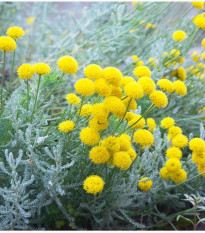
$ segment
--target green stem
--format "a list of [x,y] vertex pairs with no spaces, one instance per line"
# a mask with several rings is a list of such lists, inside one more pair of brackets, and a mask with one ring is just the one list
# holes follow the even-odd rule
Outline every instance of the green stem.
[[26,80],[27,86],[27,112],[29,109],[29,80],[28,79]]
[[34,114],[36,106],[38,95],[40,85],[41,79],[41,75],[39,75],[38,83],[37,86],[38,84],[37,88],[35,100],[33,109],[32,114],[32,115],[31,118],[32,116],[31,120],[32,122]]
[[11,84],[13,77],[14,64],[15,58],[15,50],[14,50],[12,64],[11,74],[10,77],[9,84],[6,96],[7,97],[9,93],[11,88]]
[[4,51],[4,55],[3,70],[3,74],[1,82],[1,93],[0,91],[1,95],[1,114],[3,111],[3,87],[5,76],[5,72],[6,58],[6,51]]

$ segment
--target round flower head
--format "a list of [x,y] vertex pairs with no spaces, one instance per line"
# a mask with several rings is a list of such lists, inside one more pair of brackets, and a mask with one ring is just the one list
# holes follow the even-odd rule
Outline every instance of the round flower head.
[[198,172],[199,174],[203,173],[202,176],[205,177],[205,164],[203,163],[201,164],[199,164],[198,167]]
[[112,86],[112,90],[110,95],[113,96],[120,98],[122,97],[122,91],[121,87]]
[[[126,107],[126,110],[128,106],[128,111],[129,110],[136,110],[137,108],[137,101],[136,103],[135,99],[132,99],[131,98],[128,97],[123,100],[122,101]],[[130,98],[132,100],[130,102]],[[129,108],[128,105],[128,103],[129,104]]]
[[153,144],[154,140],[154,135],[153,137],[152,133],[147,130],[143,129],[139,129],[141,130],[137,130],[134,134],[134,138],[136,142],[137,143],[145,147],[149,147]]
[[102,164],[108,162],[109,158],[110,160],[110,155],[109,151],[104,147],[102,146],[97,146],[93,148],[92,149],[90,152],[89,157],[92,161],[93,163],[98,164]]
[[168,148],[166,152],[166,156],[168,159],[172,158],[181,159],[182,155],[182,151],[177,147],[172,147]]
[[156,87],[156,86],[154,82],[151,78],[147,77],[142,77],[138,80],[138,84],[142,87],[144,94],[149,95],[154,91],[155,91]]
[[96,117],[93,117],[89,122],[90,129],[91,128],[93,128],[98,131],[103,130],[105,130],[108,126],[109,123],[107,119],[106,118],[104,119],[100,119]]
[[105,107],[106,106],[102,103],[97,103],[93,105],[92,108],[92,115],[93,115],[99,119],[100,120],[102,120],[107,119],[107,118],[109,114],[109,113]]
[[173,39],[178,42],[178,41],[182,41],[185,37],[186,39],[186,33],[185,32],[181,30],[178,30],[174,32],[172,36]]
[[168,103],[168,99],[166,95],[166,94],[161,91],[154,91],[154,93],[153,91],[149,97],[151,101],[155,106],[159,108],[162,107],[162,108],[166,107]]
[[86,116],[86,117],[92,114],[92,105],[88,104],[84,104],[86,105],[82,105],[81,112],[80,111],[80,116]]
[[101,141],[101,145],[107,148],[109,152],[114,153],[119,151],[120,149],[120,143],[119,138],[117,138],[113,136],[109,136],[107,137]]
[[129,121],[128,122],[129,125],[132,126],[133,129],[144,128],[146,123],[145,120],[141,115],[135,114],[135,116]]
[[152,118],[147,118],[147,124],[150,131],[153,132],[155,128],[156,129],[157,128],[156,125],[156,123],[154,119]]
[[191,2],[194,7],[200,10],[202,10],[204,7],[204,2],[200,1],[202,2],[198,1],[200,2]]
[[122,86],[125,87],[128,83],[135,82],[135,81],[132,77],[126,76],[122,78],[121,81]]
[[130,143],[131,141],[131,137],[127,134],[122,134],[118,137],[121,138],[128,140]]
[[183,67],[179,67],[177,70],[177,78],[182,81],[184,81],[186,78],[186,73]]
[[19,78],[24,79],[31,79],[34,73],[34,70],[32,65],[28,63],[24,63],[26,64],[23,64],[19,67],[17,71]]
[[9,37],[5,36],[1,36],[0,39],[0,50],[7,52],[15,50],[17,45],[16,44],[15,40]]
[[112,67],[106,67],[103,71],[103,76],[105,79],[106,80],[111,84],[115,86],[120,86],[122,77],[123,77],[122,73],[116,68]]
[[129,121],[134,118],[136,114],[132,112],[127,112],[124,118],[125,120]]
[[173,182],[178,183],[184,182],[187,178],[187,174],[185,170],[183,169],[181,169],[175,172],[170,174],[170,177]]
[[85,78],[78,80],[75,84],[75,89],[77,93],[82,95],[83,96],[88,96],[94,94],[95,90],[95,88],[94,83],[90,80],[86,78]]
[[138,185],[140,189],[140,190],[145,191],[149,191],[151,189],[152,185],[152,180],[151,179],[147,177],[144,177],[140,179]]
[[193,22],[197,27],[202,29],[205,30],[205,16],[203,12],[202,14],[200,14],[194,17]]
[[151,78],[151,73],[150,69],[146,66],[139,66],[135,68],[133,72],[134,75],[138,78],[145,77],[143,76],[150,78]]
[[194,138],[189,142],[189,146],[190,150],[191,150],[197,153],[203,153],[201,152],[205,151],[205,141],[200,138]]
[[73,57],[69,56],[62,56],[64,57],[60,57],[57,62],[57,64],[61,71],[63,71],[63,72],[68,74],[71,75],[76,73],[78,69],[78,64],[77,62]]
[[171,51],[171,55],[174,57],[178,57],[181,53],[180,50],[174,49]]
[[28,16],[27,22],[28,24],[32,24],[36,19],[35,17],[30,16],[29,18]]
[[183,148],[187,146],[188,142],[188,138],[184,135],[179,135],[175,136],[172,140],[172,146],[179,147],[179,148]]
[[41,75],[48,74],[50,73],[50,69],[49,65],[48,65],[45,63],[36,63],[36,65],[35,63],[33,67],[34,69],[34,73]]
[[87,66],[86,66],[84,70],[84,74],[86,78],[88,78],[92,80],[94,79],[98,79],[103,77],[103,71],[101,67],[99,65],[95,64],[91,64]]
[[157,83],[157,84],[160,88],[161,89],[164,91],[171,93],[175,92],[174,91],[174,87],[172,82],[166,79],[160,79]]
[[168,159],[165,164],[165,165],[169,172],[173,172],[178,171],[180,170],[182,165],[181,164],[179,159],[173,158]]
[[196,164],[202,164],[203,163],[204,165],[205,161],[205,151],[200,153],[193,152],[192,155],[192,161]]
[[121,136],[119,137],[120,147],[120,151],[127,151],[131,148],[131,144],[130,140],[127,139],[126,136]]
[[161,127],[165,129],[167,129],[173,126],[174,126],[175,122],[173,118],[169,117],[164,118],[161,122]]
[[22,38],[24,35],[24,31],[21,27],[13,26],[15,27],[10,27],[8,28],[6,33],[7,35],[15,40],[19,39],[17,38]]
[[180,127],[176,126],[173,126],[169,128],[168,132],[168,136],[169,138],[173,138],[178,135],[182,134],[182,131]]
[[104,182],[102,178],[96,175],[92,175],[88,177],[87,177],[84,182],[83,187],[83,188],[87,193],[95,195],[100,192],[102,192],[102,191],[104,187]]
[[110,112],[116,115],[116,116],[123,117],[124,114],[126,110],[126,108],[122,101],[118,98],[114,96],[110,96],[106,98],[103,102],[104,105],[108,112]]
[[73,93],[69,93],[68,95],[67,93],[66,99],[68,102],[69,103],[73,105],[75,105],[75,106],[80,104],[80,98],[74,94]]
[[129,168],[132,163],[132,161],[128,153],[123,151],[123,153],[121,150],[120,152],[116,152],[113,156],[113,164],[123,170],[125,170]]
[[201,42],[203,49],[205,49],[205,37]]
[[92,128],[86,127],[87,128],[83,128],[80,133],[80,137],[81,141],[87,145],[92,146],[98,143],[100,139],[100,135],[99,135],[98,131]]
[[95,92],[102,97],[106,97],[111,95],[112,90],[112,86],[111,85],[107,83],[107,81],[102,78],[100,78],[94,81],[95,91]]
[[141,60],[138,60],[135,65],[137,67],[145,65],[143,64],[145,63]]
[[143,95],[143,90],[141,86],[137,83],[135,82],[131,82],[133,83],[129,83],[125,86],[124,90],[126,95],[131,98],[140,99],[142,98],[144,94]]
[[134,161],[137,156],[137,155],[134,149],[132,148],[130,148],[127,152],[129,155],[132,161]]
[[166,180],[170,178],[170,173],[166,167],[162,167],[164,168],[161,168],[160,173],[160,177],[164,180]]
[[66,121],[65,121],[59,124],[58,129],[62,132],[68,133],[68,132],[73,130],[75,126],[74,122],[69,120],[68,120]]

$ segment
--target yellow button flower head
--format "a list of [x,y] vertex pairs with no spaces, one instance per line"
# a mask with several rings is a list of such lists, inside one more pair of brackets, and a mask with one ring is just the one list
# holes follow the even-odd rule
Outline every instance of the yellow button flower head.
[[143,97],[144,93],[143,95],[143,90],[141,86],[138,83],[134,82],[130,82],[132,83],[128,83],[125,87],[124,90],[126,95],[131,98],[139,99]]
[[106,98],[103,102],[104,105],[108,112],[110,112],[114,114],[119,117],[123,117],[124,113],[125,115],[126,108],[122,101],[118,98],[114,96],[110,96]]
[[177,57],[181,54],[180,50],[174,49],[171,51],[171,54],[174,56],[172,57]]
[[164,168],[161,168],[160,173],[160,177],[164,180],[166,180],[170,178],[170,173],[166,167],[162,167]]
[[174,126],[175,122],[173,118],[169,117],[164,118],[161,122],[161,127],[165,129],[167,129],[173,126]]
[[111,96],[115,96],[119,98],[123,97],[122,96],[122,92],[123,92],[121,88],[121,87],[112,86]]
[[100,192],[102,192],[102,191],[104,187],[104,182],[102,178],[96,175],[92,175],[88,177],[87,177],[84,182],[83,187],[83,188],[87,193],[95,195]]
[[203,49],[205,49],[205,37],[201,42]]
[[193,22],[197,27],[202,29],[205,30],[205,14],[203,13],[201,14],[200,14],[194,17]]
[[203,163],[198,165],[198,170],[199,174],[204,173],[204,174],[202,174],[203,177],[205,177],[205,175],[204,171],[205,173],[205,164]]
[[113,156],[113,164],[123,170],[125,170],[129,168],[132,163],[132,161],[128,153],[123,151],[119,151],[121,152],[116,152]]
[[121,138],[128,140],[130,143],[131,141],[131,137],[127,134],[122,134],[118,137]]
[[[199,54],[195,51],[193,52],[192,52],[191,56],[193,61],[198,62],[200,58],[200,54]],[[193,66],[189,67],[191,68],[192,67],[193,69]],[[195,70],[195,69],[194,68],[194,70]]]
[[[137,108],[137,103],[134,98],[133,100],[132,98],[131,103],[130,100],[131,98],[128,97],[123,100],[122,101],[126,107],[127,109],[128,103],[129,105],[128,110],[136,110]],[[129,103],[130,102],[130,105]]]
[[19,39],[17,38],[22,38],[24,35],[24,30],[20,27],[13,26],[15,27],[10,27],[8,28],[6,33],[7,35],[15,40]]
[[145,191],[149,191],[151,189],[152,185],[152,180],[151,179],[147,177],[144,177],[140,179],[138,185],[140,189],[140,190]]
[[59,124],[58,129],[62,132],[68,133],[68,132],[73,130],[75,126],[74,122],[69,120],[68,120],[66,121],[65,121]]
[[200,10],[202,10],[204,7],[204,2],[200,1],[198,2],[191,2],[194,7]]
[[12,51],[16,49],[16,44],[15,40],[10,37],[5,36],[1,36],[0,39],[0,50],[7,52]]
[[107,119],[107,118],[109,114],[109,113],[105,107],[106,106],[102,103],[97,103],[93,105],[92,108],[92,115],[93,115],[99,119],[100,120],[102,120]]
[[27,22],[28,24],[32,24],[36,19],[37,18],[30,16],[32,17],[28,17]]
[[205,151],[200,153],[193,152],[192,155],[192,161],[196,164],[201,164],[205,163]]
[[181,30],[178,30],[174,32],[172,36],[173,39],[178,42],[178,41],[182,41],[186,36],[186,33],[185,32]]
[[28,63],[24,63],[26,64],[23,64],[19,67],[17,71],[19,78],[24,79],[31,79],[34,73],[34,70],[32,65]]
[[201,152],[205,151],[205,141],[203,139],[199,138],[194,138],[189,142],[189,146],[190,150],[191,150],[197,153],[203,153]]
[[135,114],[132,112],[127,112],[124,119],[128,121],[129,121],[134,118],[136,114]]
[[117,138],[113,136],[109,136],[107,137],[101,141],[101,145],[107,148],[109,152],[114,153],[119,151],[120,149],[120,143],[119,138]]
[[63,71],[63,72],[68,74],[71,75],[76,73],[78,69],[78,64],[77,62],[73,57],[69,56],[62,56],[64,57],[60,57],[57,62],[57,64],[61,71]]
[[120,86],[122,77],[123,77],[122,73],[117,68],[113,67],[105,67],[107,68],[103,69],[103,76],[105,79],[106,80],[111,84],[115,86]]
[[84,74],[86,78],[88,78],[92,80],[94,79],[98,79],[103,77],[103,71],[101,67],[99,65],[95,64],[91,64],[87,66],[86,66],[84,70]]
[[185,170],[183,169],[181,169],[175,172],[170,174],[170,177],[173,182],[178,183],[184,182],[187,178],[187,174]]
[[75,84],[75,89],[77,93],[82,95],[83,96],[88,96],[94,94],[95,90],[95,88],[94,83],[90,80],[86,78],[85,78],[78,80]]
[[174,87],[172,82],[166,79],[160,79],[157,83],[157,84],[160,88],[161,89],[164,91],[168,92],[169,93],[173,93],[174,91]]
[[170,158],[174,158],[181,159],[182,155],[182,151],[177,147],[171,147],[167,149],[166,153],[166,157],[170,159]]
[[139,59],[138,56],[134,55],[132,56],[132,60],[137,61]]
[[137,143],[145,147],[149,147],[153,144],[154,140],[154,135],[153,137],[152,133],[147,130],[143,129],[139,129],[141,130],[137,130],[134,134],[134,138],[136,142]]
[[168,138],[173,138],[178,135],[182,134],[182,131],[180,127],[176,126],[173,126],[169,128],[168,133]]
[[33,67],[34,69],[34,73],[41,75],[48,74],[50,73],[50,69],[49,65],[48,65],[45,63],[36,63],[36,65],[35,63]]
[[[122,135],[119,137],[120,147],[120,151],[128,151],[131,147],[131,143],[129,139],[126,139],[128,138],[124,135],[126,134]],[[129,137],[128,134],[127,136]]]
[[[132,128],[135,129],[140,128],[144,128],[146,123],[145,120],[141,115],[135,114],[135,115],[129,122],[128,120],[128,124],[131,126],[132,124]],[[136,122],[138,123],[135,123]]]
[[167,106],[168,102],[168,98],[167,98],[166,94],[161,91],[155,91],[151,93],[149,97],[151,101],[155,106],[159,108],[161,107],[163,108]]
[[171,158],[166,161],[165,165],[169,172],[173,172],[178,171],[180,170],[182,165],[181,164],[180,160],[175,158]]
[[69,102],[67,103],[69,103],[73,105],[75,105],[75,106],[80,104],[80,98],[74,94],[73,93],[69,93],[69,95],[68,93],[65,99]]
[[80,116],[86,116],[86,117],[92,114],[92,105],[88,104],[84,104],[86,105],[82,105]]
[[187,88],[185,84],[181,81],[179,80],[177,80],[173,82],[175,93],[176,91],[177,95],[183,96],[187,94]]
[[132,77],[126,76],[122,78],[121,81],[122,86],[125,87],[128,83],[135,82],[135,81]]
[[81,141],[87,145],[92,146],[98,143],[100,139],[100,135],[99,135],[98,131],[92,128],[86,127],[87,128],[83,128],[80,133],[80,137]]
[[179,135],[175,136],[172,140],[172,146],[178,147],[181,148],[185,148],[183,147],[187,146],[188,142],[188,138],[184,135]]
[[137,67],[145,65],[143,64],[145,63],[141,60],[138,60],[135,65]]
[[108,84],[108,82],[102,78],[100,78],[94,81],[95,91],[95,92],[102,97],[106,97],[111,95],[112,89],[112,85]]
[[110,158],[110,154],[108,150],[107,151],[106,147],[100,146],[95,146],[90,152],[89,157],[93,163],[98,164],[102,164],[108,162],[108,161]]
[[186,72],[184,68],[183,67],[179,67],[177,70],[177,76],[179,80],[184,81],[186,78]]
[[149,95],[154,91],[155,91],[156,87],[156,86],[154,82],[151,78],[146,77],[142,77],[138,80],[138,84],[142,87],[144,94]]
[[151,73],[150,69],[146,66],[138,66],[140,67],[136,67],[133,72],[133,73],[137,78],[146,77],[151,78]]
[[109,123],[107,119],[106,118],[104,119],[100,119],[96,117],[93,117],[89,122],[90,129],[91,128],[93,128],[98,131],[103,130],[105,130],[108,126]]
[[147,118],[147,124],[150,131],[153,132],[155,128],[156,129],[157,128],[156,125],[156,123],[154,119],[152,118]]
[[134,161],[137,156],[137,155],[134,149],[132,148],[130,148],[127,152],[129,155],[132,161]]

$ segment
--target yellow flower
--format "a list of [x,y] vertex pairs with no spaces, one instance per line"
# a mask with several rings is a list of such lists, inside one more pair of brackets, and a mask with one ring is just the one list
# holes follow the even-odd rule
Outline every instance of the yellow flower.
[[204,151],[200,153],[193,152],[192,155],[192,161],[196,164],[200,164],[205,163],[205,151]]
[[67,103],[69,103],[73,105],[75,105],[75,106],[80,104],[80,98],[74,94],[73,93],[69,93],[69,95],[68,93],[65,99],[69,102]]
[[7,32],[7,35],[15,40],[19,39],[17,38],[22,38],[24,35],[24,30],[20,27],[19,27],[13,26],[15,27],[10,27],[8,28],[6,34]]
[[152,180],[151,179],[147,177],[144,177],[140,179],[138,185],[140,189],[140,190],[145,191],[149,191],[151,189],[152,185]]
[[98,143],[100,139],[100,135],[97,130],[96,130],[92,128],[86,127],[87,128],[83,128],[80,133],[80,137],[81,141],[87,145],[92,146]]
[[107,68],[103,69],[103,76],[108,82],[109,83],[115,86],[120,86],[122,77],[124,76],[122,74],[117,68],[113,67],[105,67]]
[[101,146],[95,146],[90,152],[89,157],[92,161],[93,163],[98,164],[102,164],[108,162],[108,161],[110,158],[110,154],[109,152],[105,147]]
[[128,120],[128,124],[131,126],[132,124],[132,128],[135,129],[140,128],[144,128],[146,123],[145,120],[141,115],[135,114],[135,115],[129,122]]
[[[120,147],[120,151],[127,151],[131,148],[131,144],[130,140],[127,139],[126,136],[122,135],[119,137]],[[127,136],[129,137],[128,134]]]
[[116,152],[113,156],[113,164],[118,167],[122,169],[123,170],[125,170],[129,168],[132,163],[132,161],[128,153],[123,151],[123,153],[121,150],[120,152]]
[[181,81],[179,80],[177,80],[173,82],[175,93],[176,91],[177,95],[179,95],[183,96],[187,94],[187,88],[185,84]]
[[187,178],[187,174],[185,170],[183,169],[181,169],[175,172],[170,174],[170,177],[173,182],[178,183],[184,182]]
[[139,59],[138,56],[134,55],[132,56],[132,60],[137,61]]
[[145,65],[143,64],[145,63],[141,60],[137,61],[135,65],[137,67]]
[[132,83],[128,83],[125,87],[124,90],[126,95],[131,98],[139,99],[143,97],[144,93],[143,95],[143,90],[141,86],[138,83],[134,82],[130,82]]
[[109,123],[107,119],[100,119],[96,117],[93,117],[89,122],[90,129],[91,128],[93,128],[98,131],[103,130],[104,130],[108,127],[108,123]]
[[168,138],[173,138],[178,135],[182,134],[182,131],[180,127],[176,126],[173,126],[169,128],[168,133]]
[[144,93],[144,94],[149,95],[154,91],[155,91],[156,87],[156,86],[154,82],[151,78],[146,77],[142,77],[138,80],[138,84],[141,86]]
[[203,49],[205,49],[205,37],[201,42]]
[[107,137],[100,142],[101,146],[103,146],[107,148],[109,152],[114,153],[119,151],[120,149],[120,143],[119,138],[117,138],[113,136],[109,136]]
[[84,70],[84,74],[86,78],[88,78],[92,80],[95,79],[103,78],[103,71],[101,67],[99,65],[95,64],[91,64],[87,66],[86,66]]
[[32,65],[28,63],[24,63],[26,64],[23,64],[19,67],[17,71],[19,78],[24,79],[31,79],[34,73],[34,70]]
[[171,93],[175,92],[174,91],[174,87],[172,82],[166,79],[160,79],[157,83],[157,84],[160,88],[161,89],[164,91]]
[[36,63],[36,65],[35,63],[33,67],[34,69],[34,73],[41,75],[48,74],[50,73],[50,69],[49,65],[48,65],[45,63]]
[[92,115],[93,115],[99,119],[101,120],[106,119],[107,119],[109,113],[105,107],[106,106],[102,103],[97,103],[93,105],[92,108]]
[[182,41],[186,36],[186,33],[185,32],[181,30],[178,30],[174,32],[172,36],[173,39],[178,42],[178,41]]
[[134,149],[132,148],[130,148],[127,152],[129,155],[132,161],[134,161],[137,156],[137,155]]
[[172,158],[181,159],[182,155],[182,151],[177,147],[172,147],[168,148],[166,152],[166,156],[168,159]]
[[186,78],[186,73],[184,68],[183,67],[179,67],[177,70],[177,76],[179,80],[184,81]]
[[78,64],[77,62],[73,57],[69,56],[62,56],[64,57],[60,57],[57,62],[57,64],[61,71],[63,71],[63,72],[68,74],[71,75],[76,73],[78,69]]
[[1,36],[0,39],[0,50],[7,52],[12,51],[16,49],[16,44],[15,40],[10,37],[5,36]]
[[181,148],[185,148],[183,147],[187,146],[188,142],[188,138],[184,135],[179,135],[175,136],[172,140],[172,146],[178,147]]
[[66,121],[65,121],[59,124],[58,129],[62,132],[68,133],[68,132],[73,130],[75,126],[74,122],[69,120],[68,120]]
[[167,129],[173,126],[174,126],[175,122],[173,118],[169,117],[164,118],[161,122],[161,127],[165,129]]
[[95,88],[94,83],[90,80],[86,78],[85,78],[78,80],[75,84],[75,89],[77,93],[82,95],[83,96],[88,96],[94,94],[95,90]]
[[139,129],[141,130],[137,130],[134,134],[134,138],[136,142],[137,143],[145,147],[149,147],[153,144],[154,140],[154,135],[153,137],[152,133],[147,130],[143,129]]
[[173,57],[177,57],[181,54],[180,50],[174,49],[171,51],[171,55],[173,55]]
[[197,153],[203,153],[201,152],[205,151],[205,141],[200,138],[194,138],[189,142],[189,146],[190,150],[191,150]]
[[125,87],[128,83],[135,82],[135,81],[132,77],[126,76],[122,78],[121,81],[122,86]]
[[32,24],[36,19],[35,17],[28,17],[27,22],[28,24]]
[[203,13],[201,14],[200,14],[194,17],[193,22],[197,27],[202,29],[205,30],[205,14]]
[[95,92],[102,97],[106,97],[111,95],[112,89],[112,85],[110,85],[102,78],[100,78],[94,81],[95,91]]
[[170,177],[170,173],[166,167],[162,167],[160,171],[160,177],[165,180],[169,179]]
[[180,160],[176,158],[171,158],[167,160],[165,164],[165,166],[168,170],[168,171],[172,173],[173,172],[178,171],[180,170],[182,165],[181,164]]
[[166,94],[161,91],[155,91],[151,93],[149,97],[151,101],[155,106],[159,108],[161,107],[163,108],[167,106],[168,102],[168,98],[167,98]]
[[154,129],[158,128],[156,127],[156,123],[154,119],[152,118],[147,118],[147,122],[149,130],[152,132],[154,131]]
[[84,182],[83,187],[83,188],[87,193],[95,195],[100,192],[102,192],[102,191],[104,187],[104,182],[102,178],[96,175],[92,175],[88,177],[87,177]]
[[150,69],[146,66],[138,66],[140,67],[136,67],[133,72],[134,75],[138,78],[145,77],[143,76],[150,78],[151,78],[151,73]]
[[135,114],[132,112],[127,112],[124,119],[128,121],[129,121],[134,118],[136,114]]
[[[128,97],[123,100],[122,101],[126,107],[127,109],[128,103],[129,105],[128,110],[136,110],[137,108],[137,101],[136,103],[135,99],[133,99],[130,101],[130,100],[131,98]],[[130,104],[129,103],[130,102]]]
[[86,105],[82,105],[81,112],[80,111],[80,116],[86,116],[86,117],[92,114],[92,105],[88,104],[84,104]]
[[205,163],[200,164],[198,166],[198,170],[199,174],[204,173],[204,174],[202,174],[203,177],[205,177],[205,175],[204,171],[205,173]]
[[200,1],[201,2],[191,2],[194,7],[200,10],[202,10],[204,7],[204,2]]
[[[193,52],[192,52],[191,56],[193,61],[198,62],[200,58],[200,54],[199,54],[195,51]],[[191,67],[190,66],[190,68],[191,68]],[[195,72],[195,69],[194,70]],[[192,70],[192,72],[193,72],[193,71]]]
[[112,86],[111,96],[114,96],[120,98],[122,97],[122,91],[121,87]]

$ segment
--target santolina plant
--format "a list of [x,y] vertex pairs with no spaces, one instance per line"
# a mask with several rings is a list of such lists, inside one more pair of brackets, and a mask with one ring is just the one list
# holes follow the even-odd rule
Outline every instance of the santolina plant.
[[[193,208],[188,209],[182,200],[184,194],[196,193],[202,196],[205,182],[205,131],[203,125],[200,126],[200,135],[186,134],[183,128],[178,123],[177,113],[166,114],[166,108],[172,107],[173,101],[180,103],[181,99],[186,98],[189,94],[192,83],[189,79],[189,75],[200,77],[204,72],[204,66],[195,55],[193,59],[194,65],[186,70],[182,65],[184,61],[184,55],[181,49],[183,41],[191,39],[187,32],[177,29],[170,38],[175,46],[161,55],[160,59],[149,58],[147,65],[135,55],[132,56],[133,62],[130,75],[124,74],[121,69],[111,64],[105,66],[95,63],[88,64],[83,68],[72,54],[65,54],[54,61],[57,65],[52,65],[45,61],[41,61],[21,64],[17,69],[17,74],[21,81],[20,86],[11,93],[11,85],[5,86],[5,70],[7,65],[7,56],[13,55],[9,84],[11,84],[15,65],[15,52],[18,47],[18,40],[24,36],[24,29],[15,26],[7,29],[8,36],[0,36],[0,48],[3,53],[3,69],[1,83],[1,104],[0,127],[5,136],[0,143],[0,172],[1,176],[0,195],[0,226],[1,230],[50,229],[56,228],[77,229],[146,229],[160,227],[175,220],[179,214],[194,214]],[[55,111],[55,92],[65,85],[70,85],[70,91],[62,96],[58,104],[62,106],[61,111]],[[195,31],[203,27],[203,13],[194,17],[193,21],[196,26]],[[154,24],[148,23],[144,29],[155,29]],[[201,76],[197,81],[202,86],[204,81]],[[192,3],[196,7],[202,8],[200,4]],[[78,72],[84,75],[78,76]]]

